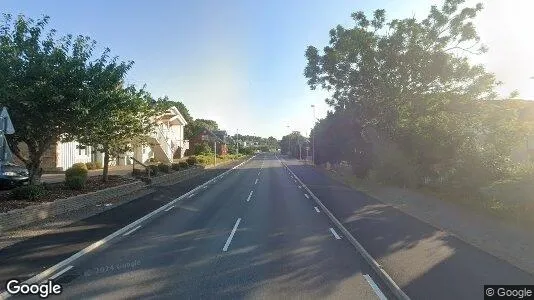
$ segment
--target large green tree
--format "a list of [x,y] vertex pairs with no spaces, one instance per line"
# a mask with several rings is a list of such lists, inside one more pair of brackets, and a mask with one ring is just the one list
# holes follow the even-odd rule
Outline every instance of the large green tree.
[[[494,89],[499,83],[482,65],[472,65],[469,61],[469,55],[484,53],[486,49],[481,42],[472,21],[482,9],[482,4],[477,4],[473,7],[462,7],[463,0],[446,0],[441,7],[432,6],[429,15],[420,21],[413,18],[386,20],[385,10],[376,10],[370,18],[362,12],[353,13],[354,26],[350,28],[338,26],[330,31],[330,41],[321,54],[317,48],[311,46],[305,51],[308,63],[304,73],[311,88],[322,87],[333,94],[326,102],[336,111],[346,111],[353,115],[363,127],[371,126],[398,144],[420,167],[422,174],[431,172],[432,167],[438,163],[447,164],[450,169],[465,163],[466,156],[482,157],[481,152],[491,148],[496,151],[492,154],[503,156],[509,153],[510,147],[483,147],[489,140],[481,137],[497,134],[495,126],[488,126],[488,113],[504,118],[513,123],[514,119],[511,112],[503,110],[496,115],[494,110],[487,107],[488,101],[497,98]],[[507,138],[500,134],[501,145],[512,145],[517,132],[511,132]],[[477,164],[484,164],[483,160],[479,159]]]
[[163,112],[167,107],[167,102],[162,102],[154,101],[148,92],[141,89],[136,89],[133,85],[125,88],[121,87],[117,87],[111,90],[100,93],[98,98],[94,99],[94,105],[102,108],[95,111],[84,120],[86,127],[75,135],[76,140],[84,144],[93,146],[96,150],[100,151],[104,154],[103,173],[103,181],[107,181],[108,177],[108,169],[110,157],[119,155],[131,150],[133,146],[145,144],[148,136],[154,128],[154,123],[155,117]]
[[4,14],[0,29],[0,104],[7,107],[11,116],[16,132],[8,137],[9,146],[17,157],[21,159],[29,170],[31,184],[37,183],[40,179],[43,154],[56,142],[86,126],[81,120],[99,108],[93,105],[94,97],[110,87],[119,85],[125,74],[131,67],[130,62],[119,62],[115,59],[109,59],[109,49],[96,58],[94,54],[95,42],[88,37],[67,35],[60,38],[56,37],[56,31],[48,28],[48,17],[36,20],[22,16],[15,17]]

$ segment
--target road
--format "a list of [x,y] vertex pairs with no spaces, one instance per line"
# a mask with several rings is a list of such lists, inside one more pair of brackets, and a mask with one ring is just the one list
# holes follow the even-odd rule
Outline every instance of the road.
[[[209,182],[164,207],[154,219],[123,231],[108,243],[55,271],[54,279],[63,286],[63,293],[55,298],[130,299],[134,298],[165,299],[284,299],[288,298],[321,299],[394,299],[390,282],[396,283],[411,299],[483,299],[483,284],[533,284],[533,276],[444,232],[333,180],[317,169],[292,160],[281,160],[273,154],[261,154],[213,182]],[[386,283],[374,270],[323,210],[313,197],[318,198],[387,273],[392,280]]]
[[388,291],[355,250],[295,182],[274,155],[259,155],[234,171],[190,197],[178,202],[153,221],[126,233],[117,240],[73,263],[70,269],[57,278],[57,282],[63,284],[65,290],[57,299],[86,298],[110,299],[127,298],[158,298],[178,299],[220,298],[234,299],[239,298],[378,299],[382,292],[389,298]]

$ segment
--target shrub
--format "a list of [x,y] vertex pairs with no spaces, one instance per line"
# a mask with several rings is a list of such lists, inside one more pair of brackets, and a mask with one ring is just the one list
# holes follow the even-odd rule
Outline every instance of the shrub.
[[208,154],[212,152],[211,147],[205,142],[203,142],[195,145],[193,151],[194,155],[200,155],[205,153],[209,153]]
[[71,176],[66,178],[65,185],[69,188],[75,190],[81,190],[85,186],[86,180],[88,178],[81,176]]
[[195,156],[192,156],[188,157],[186,161],[188,165],[192,166],[198,163],[197,157]]
[[72,177],[81,177],[85,183],[87,178],[88,172],[87,168],[85,164],[86,163],[76,163],[70,168],[66,170],[65,175],[65,182],[69,181]]
[[[177,171],[181,169],[180,164],[181,163],[172,163],[171,168],[172,170]],[[185,163],[186,165],[188,164],[186,163]]]
[[11,197],[16,200],[25,200],[34,201],[36,200],[47,193],[47,192],[43,186],[39,185],[30,185],[26,186],[23,186],[15,188],[9,193],[11,193]]
[[187,162],[183,161],[181,162],[178,163],[178,164],[181,170],[182,169],[186,169],[190,166],[189,165]]
[[102,169],[103,167],[101,162],[97,161],[98,162],[93,162],[93,165],[95,169]]
[[170,173],[171,171],[171,166],[166,164],[165,164],[162,163],[157,166],[159,171],[163,172],[164,173]]
[[159,163],[159,159],[158,161],[157,159],[153,157],[154,158],[150,158],[149,161],[149,163]]
[[155,176],[158,175],[159,171],[159,169],[157,165],[149,165],[148,168],[149,171],[151,176]]
[[93,170],[97,168],[96,167],[94,163],[92,162],[88,162],[84,164],[87,166],[85,167],[89,170]]
[[198,164],[203,164],[201,165],[207,164],[209,160],[206,158],[202,156],[198,157],[197,156],[196,160]]

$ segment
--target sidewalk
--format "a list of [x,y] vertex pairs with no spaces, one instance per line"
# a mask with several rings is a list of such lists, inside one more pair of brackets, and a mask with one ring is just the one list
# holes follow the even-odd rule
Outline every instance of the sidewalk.
[[[132,168],[130,164],[125,166],[109,166],[109,175],[131,176]],[[52,183],[63,182],[65,179],[65,174],[59,173],[61,174],[43,174],[41,177],[41,182]],[[102,168],[97,170],[88,170],[88,176],[95,176],[102,175]]]
[[[458,238],[514,265],[534,275],[534,231],[494,218],[488,215],[470,210],[458,204],[443,201],[438,198],[422,194],[417,191],[389,186],[374,186],[367,185],[355,188],[369,195],[383,203],[391,206],[424,222],[454,235]],[[335,179],[342,181],[343,171],[334,172],[321,169]]]

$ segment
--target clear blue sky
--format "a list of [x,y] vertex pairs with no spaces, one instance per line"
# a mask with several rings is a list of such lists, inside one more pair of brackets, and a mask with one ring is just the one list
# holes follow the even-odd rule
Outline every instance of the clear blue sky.
[[305,66],[304,52],[307,45],[325,46],[328,40],[328,30],[339,24],[349,25],[351,12],[361,10],[368,12],[378,8],[385,8],[390,16],[400,17],[413,15],[424,16],[431,3],[440,2],[431,0],[327,1],[310,0],[294,1],[180,1],[111,1],[107,0],[85,1],[54,1],[4,0],[0,3],[0,11],[15,14],[21,13],[31,17],[51,16],[51,27],[58,29],[60,34],[70,33],[88,35],[97,41],[101,47],[110,47],[113,54],[124,60],[134,60],[135,64],[128,77],[128,83],[146,84],[149,91],[156,97],[167,95],[172,99],[182,101],[189,109],[193,117],[213,119],[232,134],[236,132],[281,138],[290,128],[307,134],[313,123],[311,104],[317,105],[317,117],[325,115],[327,107],[324,101],[326,94],[320,91],[310,91],[302,74]]

